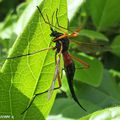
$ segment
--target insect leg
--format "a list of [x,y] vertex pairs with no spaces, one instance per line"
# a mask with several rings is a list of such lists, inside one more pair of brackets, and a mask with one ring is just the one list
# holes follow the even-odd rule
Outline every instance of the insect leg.
[[72,54],[69,54],[71,58],[75,59],[77,61],[83,65],[85,69],[89,68],[89,64],[80,59],[76,57],[71,55]]
[[57,59],[57,60],[58,61],[54,61],[56,62],[56,66],[54,76],[52,83],[48,92],[48,98],[49,100],[51,96],[54,89],[55,83],[58,76],[58,81],[60,88],[61,86],[61,82],[59,72],[60,74],[60,59],[63,47],[62,46],[62,42],[60,42],[61,45],[60,50],[58,54],[58,59],[57,58],[57,53],[55,55],[55,60]]
[[[28,106],[21,114],[23,114],[29,109],[33,102],[36,97],[45,93],[49,92],[51,89],[52,87],[52,90],[56,90],[60,88],[61,86],[61,82],[59,72],[60,56],[62,51],[62,42],[61,44],[61,48],[59,53],[58,54],[58,59],[56,63],[56,70],[55,68],[54,78],[51,86],[50,89],[47,90],[41,93],[38,93],[34,95]],[[55,82],[57,77],[58,77],[58,82],[59,86],[55,88],[54,87]]]
[[58,76],[59,71],[60,57],[57,59],[55,70],[54,75],[51,86],[50,87],[48,91],[48,99],[50,99],[52,95],[54,88],[56,80]]
[[21,55],[14,56],[12,57],[4,58],[0,58],[1,59],[16,59],[21,57],[30,56],[47,50],[53,49],[53,50],[57,48],[55,47],[48,47],[50,48],[45,48],[38,51],[36,51],[34,52]]
[[[21,114],[23,114],[29,109],[36,97],[45,93],[50,92],[53,90],[51,89],[55,90],[59,89],[61,86],[58,73],[56,72],[59,72],[55,70],[55,73],[53,82],[50,88],[50,89],[47,90],[41,93],[38,93],[34,95],[30,102],[28,106]],[[59,86],[55,88],[54,87],[53,85],[55,84],[55,81],[57,77],[58,75],[58,80]],[[57,67],[60,61],[60,59],[58,59],[57,62],[56,67]]]
[[[46,91],[39,93],[35,94],[32,98],[28,106],[21,114],[24,114],[31,106],[36,97],[43,94],[47,93],[49,90],[46,90]],[[60,86],[59,86],[55,88],[53,89],[56,90],[60,88]]]
[[62,68],[61,73],[61,80],[63,76],[63,71],[66,69]]

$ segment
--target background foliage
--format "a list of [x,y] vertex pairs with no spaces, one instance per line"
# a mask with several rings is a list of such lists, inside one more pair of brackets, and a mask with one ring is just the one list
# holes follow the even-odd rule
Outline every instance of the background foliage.
[[[7,55],[9,51],[13,55],[21,54],[38,50],[45,47],[48,47],[51,39],[49,35],[50,33],[49,27],[42,21],[37,11],[36,10],[35,5],[40,5],[41,9],[46,11],[47,15],[48,13],[50,19],[54,10],[59,6],[59,20],[61,24],[65,27],[67,26],[67,19],[66,8],[68,5],[68,10],[69,22],[68,27],[70,30],[74,30],[80,26],[82,26],[79,37],[72,39],[82,42],[81,46],[70,44],[70,50],[71,54],[78,57],[86,62],[90,65],[90,69],[76,69],[76,73],[74,79],[74,87],[78,98],[80,102],[87,110],[86,112],[79,108],[76,103],[72,100],[64,73],[62,79],[62,91],[58,91],[58,93],[53,108],[52,105],[54,101],[55,95],[53,97],[49,102],[46,99],[46,94],[36,100],[33,106],[24,117],[20,115],[20,111],[24,109],[28,103],[32,96],[34,92],[44,91],[45,89],[49,88],[53,75],[54,67],[54,52],[45,53],[41,53],[35,56],[28,59],[24,58],[7,62],[2,69],[0,80],[1,84],[0,89],[1,94],[0,101],[0,115],[14,115],[16,120],[18,120],[22,118],[27,119],[38,119],[44,120],[47,116],[49,112],[48,120],[73,120],[77,119],[84,120],[90,119],[92,120],[111,119],[120,119],[119,111],[120,97],[120,41],[120,30],[119,26],[120,20],[119,7],[120,1],[118,0],[115,1],[111,0],[86,0],[81,4],[80,0],[70,1],[66,4],[65,0],[56,1],[52,2],[48,1],[40,2],[34,2],[29,0],[25,1],[0,1],[0,6],[1,10],[0,17],[0,58]],[[29,66],[34,74],[39,77],[35,79],[35,80],[28,70],[29,70]],[[42,74],[50,72],[51,71],[48,81],[45,81],[45,75]],[[28,71],[26,75],[20,77],[21,70],[24,75],[24,71]],[[80,68],[81,66],[79,63],[75,62],[76,68]],[[43,60],[44,64],[42,67],[42,60],[43,59],[39,59],[41,56],[46,59]],[[14,42],[17,42],[12,49],[11,48]],[[8,108],[10,100],[12,107]],[[36,80],[40,84],[36,87]],[[43,36],[47,39],[42,42]],[[41,48],[37,45],[40,41]],[[4,59],[0,59],[2,65],[3,60]],[[43,27],[42,33],[41,31],[41,27]],[[83,44],[85,43],[89,43],[89,45]],[[14,87],[10,89],[12,84]],[[33,90],[35,86],[37,90]],[[98,46],[93,45],[98,43]],[[23,38],[28,38],[28,42],[26,39]],[[35,65],[34,61],[37,61]],[[45,65],[48,67],[43,67]],[[51,8],[51,11],[48,10]],[[10,97],[10,93],[11,95],[11,100]],[[51,106],[52,108],[50,113]],[[21,84],[17,84],[20,82]],[[12,108],[13,110],[9,109]]]

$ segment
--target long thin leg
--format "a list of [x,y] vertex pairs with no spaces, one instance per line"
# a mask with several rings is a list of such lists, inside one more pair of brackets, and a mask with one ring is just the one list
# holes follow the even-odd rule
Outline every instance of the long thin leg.
[[[23,114],[29,109],[33,102],[36,97],[45,93],[49,92],[51,88],[54,90],[56,90],[60,88],[61,86],[61,82],[59,73],[59,69],[60,57],[62,50],[62,42],[61,44],[61,48],[59,53],[58,54],[59,57],[56,63],[56,67],[54,75],[54,78],[51,86],[50,89],[47,90],[41,93],[38,93],[34,95],[28,106],[21,114]],[[53,85],[55,84],[55,81],[58,76],[58,82],[59,86],[55,88],[54,87]]]
[[[28,106],[21,114],[24,114],[30,107],[37,96],[47,93],[49,90],[49,89],[45,91],[44,92],[35,94],[30,102]],[[56,90],[60,88],[62,86],[59,86],[55,88],[53,89]]]
[[[48,50],[53,49],[53,50],[57,48],[55,47],[48,47],[50,48],[45,48],[38,51],[36,51],[34,52],[21,55],[13,56],[14,57],[2,58],[5,59],[16,59],[21,57],[30,56],[41,52],[44,51]],[[1,59],[1,58],[0,57],[0,59]]]
[[50,87],[48,93],[48,100],[51,98],[55,85],[57,77],[58,77],[59,71],[60,57],[59,57],[56,63],[56,65],[54,75],[51,86]]
[[56,66],[54,76],[52,83],[48,92],[48,99],[50,99],[52,95],[53,90],[55,85],[56,79],[58,77],[59,86],[61,86],[61,82],[59,72],[60,74],[60,59],[63,47],[61,46],[63,46],[61,41],[60,43],[61,45],[60,50],[58,54],[58,58],[58,60],[57,57],[56,58],[57,55],[55,55],[55,59],[56,61],[57,58],[56,64]]
[[75,59],[77,61],[83,65],[84,65],[85,70],[86,69],[89,68],[89,64],[76,57],[71,55],[72,54],[69,54],[71,58]]
[[61,73],[61,80],[63,76],[63,71],[66,69],[62,68]]
[[[28,106],[21,114],[23,114],[29,109],[33,102],[36,97],[45,93],[50,92],[50,89],[49,89],[45,91],[44,92],[35,94],[30,102]],[[57,75],[54,76],[54,78],[55,80],[58,75],[58,80],[59,86],[55,88],[52,89],[55,90],[56,90],[60,88],[61,86],[61,82],[59,73],[57,73]],[[58,63],[59,65],[59,61],[58,59]],[[56,70],[55,73],[56,74]],[[57,65],[56,64],[56,66],[57,66]],[[52,86],[52,85],[51,84],[51,86]]]

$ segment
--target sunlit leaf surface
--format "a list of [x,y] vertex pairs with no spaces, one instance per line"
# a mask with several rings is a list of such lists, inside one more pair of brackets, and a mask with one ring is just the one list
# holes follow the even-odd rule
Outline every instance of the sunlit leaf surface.
[[[0,115],[8,115],[13,116],[17,120],[33,120],[37,119],[44,120],[45,118],[48,114],[54,101],[55,95],[54,93],[52,97],[49,101],[48,99],[48,95],[44,94],[41,96],[36,97],[33,104],[32,105],[25,113],[21,115],[21,114],[25,109],[28,105],[34,94],[38,93],[43,92],[49,88],[53,78],[53,74],[55,65],[54,60],[54,53],[51,49],[50,51],[46,51],[35,54],[31,56],[23,57],[14,59],[6,60],[5,63],[2,68],[1,72],[0,83],[1,81],[0,88],[0,94],[1,92],[0,101]],[[31,8],[29,7],[28,13],[32,9],[33,11],[29,17],[29,19],[24,28],[15,42],[10,52],[9,57],[30,53],[49,47],[50,43],[52,39],[50,36],[51,31],[50,30],[49,25],[45,24],[42,18],[37,9],[35,4],[30,6],[32,6]],[[60,0],[48,1],[46,0],[42,2],[41,1],[37,2],[42,12],[46,19],[46,14],[48,15],[50,22],[52,19],[52,15],[58,8],[58,18],[61,25],[66,26],[67,22],[66,15],[66,1],[64,0]],[[54,17],[54,26],[56,19],[54,15]]]

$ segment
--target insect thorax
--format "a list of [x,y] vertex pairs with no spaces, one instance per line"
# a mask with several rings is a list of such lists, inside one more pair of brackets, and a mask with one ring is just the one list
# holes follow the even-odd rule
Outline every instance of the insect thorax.
[[[62,44],[62,53],[68,50],[69,46],[69,40],[66,36],[66,38],[59,39],[53,42],[57,43],[56,44],[57,51],[59,54],[61,47]],[[64,34],[53,30],[52,28],[51,31],[52,29],[52,33],[49,35],[51,36],[55,38],[55,39],[60,37],[60,36],[64,35]]]
[[[62,53],[66,52],[66,51],[68,51],[68,48],[69,48],[69,39],[68,38],[64,38],[57,41],[56,41],[56,48],[57,48],[57,52],[59,53],[60,52],[61,46],[62,45]],[[62,44],[61,44],[62,43]]]

